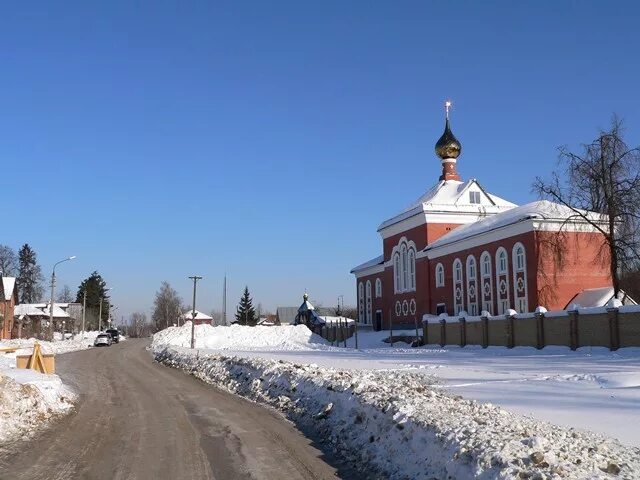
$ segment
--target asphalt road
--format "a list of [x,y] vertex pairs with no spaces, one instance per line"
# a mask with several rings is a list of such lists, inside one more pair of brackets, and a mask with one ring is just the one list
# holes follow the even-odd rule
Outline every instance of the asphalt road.
[[34,440],[17,445],[18,451],[0,460],[0,478],[9,480],[56,479],[213,479],[220,480],[243,479],[338,479],[337,469],[331,466],[314,444],[291,425],[272,411],[212,387],[180,371],[156,364],[145,349],[148,341],[128,340],[116,345],[56,356],[58,374],[81,395],[77,411],[61,420]]

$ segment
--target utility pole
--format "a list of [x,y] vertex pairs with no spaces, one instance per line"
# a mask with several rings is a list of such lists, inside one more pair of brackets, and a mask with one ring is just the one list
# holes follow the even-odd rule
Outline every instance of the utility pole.
[[193,298],[192,309],[191,342],[191,349],[195,349],[195,329],[196,307],[196,295],[197,281],[202,279],[203,277],[195,275],[188,277],[193,280]]
[[82,339],[84,339],[85,328],[86,312],[86,301],[87,295],[86,288],[84,289],[83,304],[82,323]]
[[227,326],[226,310],[227,312],[226,301],[226,292],[227,288],[226,281],[227,281],[226,276],[226,272],[224,277],[223,292],[223,316],[222,314],[223,325]]

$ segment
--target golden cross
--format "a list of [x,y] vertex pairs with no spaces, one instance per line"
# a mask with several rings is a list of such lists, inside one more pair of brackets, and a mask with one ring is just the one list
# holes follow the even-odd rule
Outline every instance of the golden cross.
[[450,100],[446,100],[448,101],[445,101],[445,107],[446,119],[450,118],[449,117],[449,111],[452,105],[452,103]]

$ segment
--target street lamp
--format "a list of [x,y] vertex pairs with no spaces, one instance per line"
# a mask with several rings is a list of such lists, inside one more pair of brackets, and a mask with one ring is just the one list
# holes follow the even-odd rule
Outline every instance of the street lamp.
[[[99,327],[98,331],[101,331],[102,317],[102,309],[103,299],[108,298],[110,298],[105,295],[104,297],[102,296],[100,297],[99,310]],[[113,290],[113,286],[109,288],[105,289],[105,293],[111,290]]]
[[59,261],[55,263],[52,270],[51,287],[50,309],[49,328],[50,335],[50,339],[53,340],[53,307],[54,303],[55,283],[55,270],[57,265],[64,262],[72,260],[77,257],[74,255]]

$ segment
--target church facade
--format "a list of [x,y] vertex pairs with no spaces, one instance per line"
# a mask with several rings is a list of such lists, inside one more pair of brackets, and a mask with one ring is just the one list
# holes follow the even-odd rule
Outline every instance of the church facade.
[[[611,286],[607,255],[601,253],[602,237],[591,225],[567,207],[547,201],[539,201],[519,206],[486,191],[476,179],[463,181],[456,168],[462,146],[451,131],[447,103],[445,129],[435,148],[442,165],[442,173],[437,183],[408,207],[395,216],[382,222],[378,229],[382,242],[382,255],[351,269],[356,281],[359,321],[388,329],[389,321],[398,325],[412,325],[426,314],[439,314],[475,316],[482,314],[503,315],[510,309],[520,313],[531,312],[539,305],[551,310],[564,309],[572,298],[583,290]],[[584,212],[592,221],[605,222],[605,218],[596,213]]]

